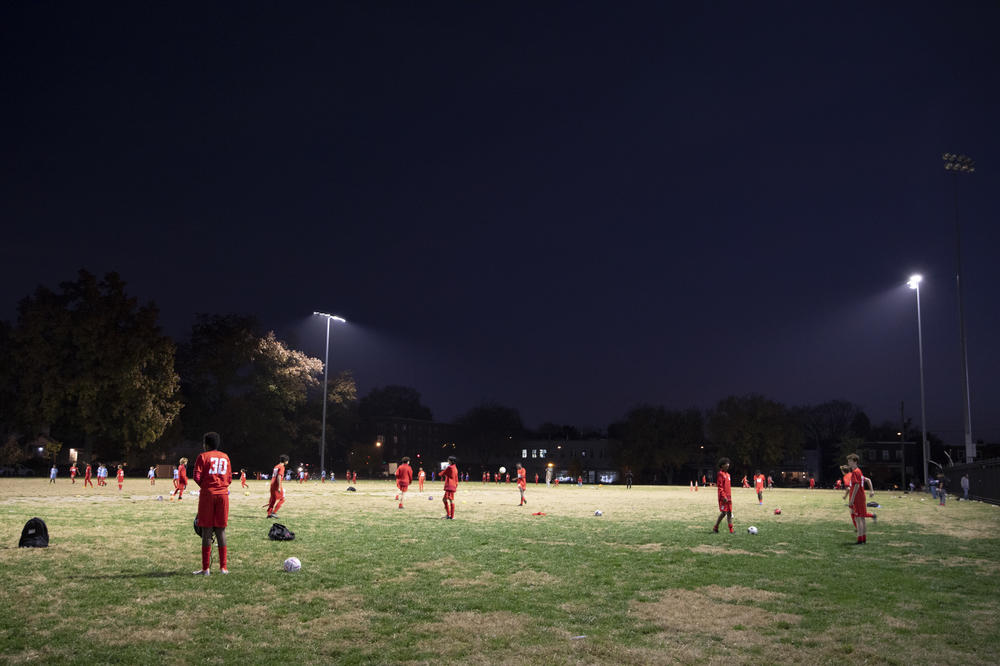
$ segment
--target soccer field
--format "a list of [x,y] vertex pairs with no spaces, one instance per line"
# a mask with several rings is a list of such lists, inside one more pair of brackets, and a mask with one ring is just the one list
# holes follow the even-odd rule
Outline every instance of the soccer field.
[[[0,479],[0,554],[4,574],[0,589],[0,658],[7,663],[578,663],[891,663],[996,664],[1000,659],[994,641],[1000,621],[1000,508],[952,499],[942,508],[928,496],[877,492],[879,521],[869,527],[869,544],[858,547],[840,491],[770,490],[759,507],[752,489],[734,488],[735,534],[709,532],[718,513],[714,488],[692,492],[685,487],[528,486],[528,505],[520,508],[515,484],[460,483],[454,521],[442,520],[441,483],[428,483],[423,493],[410,491],[405,509],[398,511],[391,482],[360,482],[353,493],[343,483],[289,483],[280,521],[296,533],[294,542],[269,542],[266,482],[251,482],[248,496],[233,482],[228,536],[230,576],[218,575],[216,552],[210,578],[190,575],[200,567],[200,541],[191,528],[198,498],[189,492],[181,502],[166,501],[171,485],[129,478],[120,493],[116,484],[84,491],[81,482]],[[21,528],[34,515],[46,520],[51,538],[49,549],[17,549]],[[284,573],[281,562],[291,555],[302,560],[301,572]]]

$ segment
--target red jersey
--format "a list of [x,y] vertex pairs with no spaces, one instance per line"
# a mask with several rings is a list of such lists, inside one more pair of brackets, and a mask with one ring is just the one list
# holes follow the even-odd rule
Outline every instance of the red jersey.
[[71,477],[75,477],[77,474],[77,468],[75,465],[71,467],[70,471]]
[[523,468],[519,468],[517,474],[517,484],[520,488],[524,489],[526,485],[526,470]]
[[188,478],[185,465],[178,465],[178,483],[182,486],[186,486]]
[[409,464],[403,463],[397,467],[396,476],[397,481],[407,485],[411,483],[413,475],[412,469]]
[[270,487],[273,489],[279,488],[285,473],[285,464],[280,462],[272,469],[272,474]]
[[[863,484],[863,474],[859,467],[851,471],[850,479],[852,498],[852,510],[859,515],[865,515],[867,512],[866,507],[866,496]],[[857,488],[853,488],[856,484]]]
[[763,475],[758,475],[754,477],[755,489],[759,492],[764,489],[764,482],[765,480]]
[[92,470],[91,465],[88,464],[85,469],[85,478],[91,478],[92,474]]
[[424,470],[420,470],[418,474],[418,479],[422,481],[425,480],[426,476]]
[[124,471],[120,468],[117,472],[117,481],[119,482],[123,482],[124,480]]
[[852,474],[849,472],[843,476],[843,484],[845,488],[850,488]]
[[458,475],[456,464],[451,464],[441,472],[441,477],[444,482],[444,491],[457,491]]
[[241,473],[240,478],[241,482],[246,480],[246,476],[245,472],[241,471]]
[[203,494],[218,495],[227,494],[228,488],[232,481],[232,472],[230,460],[227,454],[217,450],[202,452],[196,460],[193,473],[194,480],[201,488]]
[[719,469],[716,479],[718,498],[721,500],[731,501],[731,487],[730,476],[728,472]]

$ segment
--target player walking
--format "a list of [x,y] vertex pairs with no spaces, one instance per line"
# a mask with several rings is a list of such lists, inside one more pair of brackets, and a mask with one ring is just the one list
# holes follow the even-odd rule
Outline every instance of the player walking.
[[85,468],[84,483],[84,487],[87,487],[88,483],[92,489],[94,486],[92,478],[92,468],[90,463],[87,463]]
[[449,464],[441,473],[441,477],[444,482],[444,494],[443,501],[446,511],[445,519],[454,519],[454,497],[457,490],[458,478],[458,474],[455,456],[449,456],[448,460]]
[[289,460],[289,455],[282,454],[279,458],[279,461],[273,469],[270,487],[270,496],[269,503],[267,507],[267,518],[278,518],[277,514],[285,499],[285,491],[283,483],[285,472],[285,466]]
[[78,473],[77,467],[75,462],[70,466],[70,471],[71,483],[75,485],[75,478]]
[[243,469],[241,469],[240,475],[241,487],[245,489],[249,486],[246,482],[246,472],[244,467]]
[[398,509],[404,508],[404,504],[405,494],[412,480],[413,474],[411,466],[409,464],[410,458],[405,456],[401,459],[401,463],[396,470],[396,484],[399,491],[396,498],[399,500]]
[[186,469],[188,459],[185,457],[180,458],[178,467],[177,490],[178,495],[177,497],[178,501],[182,500],[183,493],[186,488],[188,479]]
[[526,504],[525,494],[527,481],[525,468],[523,467],[521,463],[517,463],[516,467],[517,467],[516,471],[517,477],[516,481],[520,496],[520,502],[519,506]]
[[208,576],[210,572],[211,548],[213,532],[218,544],[221,573],[228,575],[226,531],[229,507],[229,486],[232,480],[232,469],[228,455],[220,451],[221,438],[216,432],[208,432],[203,437],[203,451],[196,460],[193,471],[193,479],[201,488],[198,505],[197,525],[201,528],[202,544],[202,568],[193,574]]
[[727,518],[729,532],[733,534],[731,483],[729,472],[730,460],[724,457],[719,460],[719,471],[716,476],[717,491],[720,513],[714,526],[712,532],[718,533],[720,524],[723,517]]
[[867,511],[866,498],[864,487],[864,477],[859,465],[859,455],[851,453],[847,457],[847,462],[851,471],[850,488],[849,492],[850,496],[849,504],[852,520],[856,526],[857,536],[856,545],[866,544],[866,518],[870,517],[877,522],[877,515]]
[[758,470],[753,478],[754,482],[755,489],[758,499],[759,506],[762,503],[762,496],[765,482],[765,478],[763,474]]

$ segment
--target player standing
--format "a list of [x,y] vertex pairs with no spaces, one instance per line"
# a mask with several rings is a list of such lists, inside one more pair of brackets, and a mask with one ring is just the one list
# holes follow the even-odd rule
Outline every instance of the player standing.
[[424,488],[424,484],[426,479],[426,474],[422,467],[419,468],[418,476],[419,492],[423,492]]
[[269,503],[267,507],[267,518],[278,518],[277,513],[285,499],[285,491],[283,483],[285,472],[285,466],[289,460],[289,455],[282,454],[279,458],[279,461],[273,469],[270,487],[270,496]]
[[155,486],[155,481],[156,475],[155,466],[151,466],[147,474],[151,486]]
[[57,473],[57,468],[55,464],[54,463],[50,470],[50,475],[49,482],[50,484],[54,484],[56,479]]
[[85,468],[84,485],[85,488],[88,484],[93,488],[94,486],[92,479],[92,468],[90,463],[87,463]]
[[411,466],[409,464],[410,458],[405,456],[401,459],[401,463],[396,470],[396,484],[399,491],[397,498],[399,500],[398,509],[404,508],[404,504],[405,494],[412,480],[413,474]]
[[248,484],[246,482],[246,473],[245,468],[242,468],[240,473],[240,477],[241,485],[242,488],[247,488]]
[[527,479],[526,476],[526,471],[521,463],[516,463],[516,473],[517,475],[516,482],[520,495],[520,502],[519,506],[523,506],[526,502],[525,495]]
[[71,466],[70,471],[71,483],[75,485],[75,478],[78,473],[77,467],[75,461]]
[[866,518],[871,517],[877,521],[877,515],[867,511],[866,498],[864,487],[864,477],[859,465],[859,455],[851,453],[847,457],[847,462],[851,471],[849,504],[852,519],[855,525],[857,533],[857,540],[855,545],[866,544]]
[[455,456],[449,456],[448,461],[448,465],[441,473],[441,477],[444,482],[444,494],[443,501],[446,511],[445,519],[454,519],[454,495],[457,490],[458,478],[458,474]]
[[117,467],[117,478],[116,478],[118,485],[119,491],[121,491],[123,486],[124,478],[124,472],[123,467],[120,463]]
[[731,482],[728,471],[730,464],[730,460],[724,457],[719,460],[719,471],[716,476],[717,491],[720,513],[714,526],[712,531],[718,534],[720,524],[723,517],[727,518],[729,532],[733,534]]
[[189,461],[185,456],[179,459],[177,485],[178,501],[182,500],[183,493],[186,488],[188,479],[186,469],[186,465]]
[[232,480],[231,464],[228,455],[220,451],[221,438],[216,432],[208,432],[203,437],[203,451],[196,460],[193,471],[193,479],[201,488],[198,505],[197,525],[201,528],[202,544],[202,568],[193,574],[208,576],[210,572],[211,548],[213,531],[218,543],[221,574],[228,574],[226,531],[229,507],[229,486]]
[[758,503],[762,505],[762,496],[765,482],[765,478],[763,474],[758,470],[753,478],[754,482],[755,489],[758,499]]

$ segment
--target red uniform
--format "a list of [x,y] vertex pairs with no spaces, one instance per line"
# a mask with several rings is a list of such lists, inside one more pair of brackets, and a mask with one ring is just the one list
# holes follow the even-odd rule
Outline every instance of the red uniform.
[[124,473],[123,469],[118,469],[117,474],[117,482],[120,491],[123,485],[124,479]]
[[245,488],[249,486],[246,482],[246,476],[245,471],[241,471],[240,478],[241,484],[243,488]]
[[76,476],[78,472],[77,468],[75,464],[73,464],[70,469],[71,482],[75,485],[75,476]]
[[850,510],[852,518],[859,517],[870,517],[871,514],[867,513],[866,498],[866,494],[864,489],[862,472],[859,468],[855,468],[850,475],[850,479],[852,498]]
[[93,488],[92,473],[92,469],[90,464],[87,464],[85,470],[84,486],[86,487],[88,484]]
[[423,491],[424,487],[424,483],[426,478],[426,473],[422,468],[418,474],[419,491]]
[[523,468],[519,468],[517,472],[517,479],[516,483],[521,490],[525,490],[527,481],[526,474],[526,470]]
[[186,488],[188,479],[186,471],[186,465],[178,465],[178,475],[177,484],[178,500],[182,500],[183,492]]
[[730,479],[729,473],[719,469],[716,479],[719,507],[721,512],[732,512],[732,501]]
[[759,503],[762,503],[762,492],[764,488],[765,478],[762,474],[754,475],[754,482],[755,490],[757,494]]
[[228,455],[217,450],[200,453],[194,464],[193,479],[201,488],[198,505],[198,525],[202,527],[212,527],[225,528],[228,523],[229,499],[229,486],[232,480],[231,464]]
[[277,513],[284,501],[285,497],[285,491],[282,482],[285,472],[285,464],[280,462],[273,468],[270,486],[270,497],[268,507],[268,515]]
[[406,492],[412,480],[413,474],[411,466],[407,463],[403,463],[397,467],[396,474],[396,484],[401,492]]
[[444,482],[444,495],[443,499],[447,514],[449,518],[454,518],[454,494],[457,490],[458,478],[457,466],[453,463],[441,472],[441,477]]

